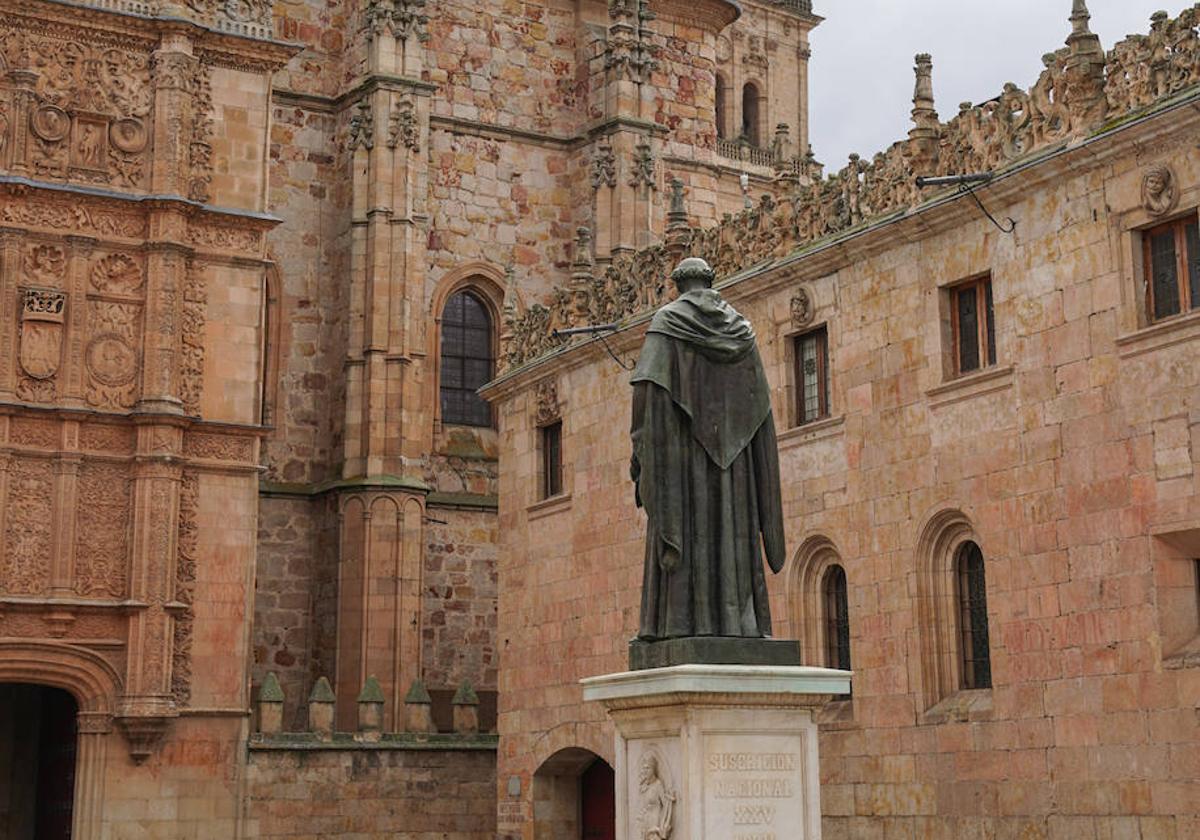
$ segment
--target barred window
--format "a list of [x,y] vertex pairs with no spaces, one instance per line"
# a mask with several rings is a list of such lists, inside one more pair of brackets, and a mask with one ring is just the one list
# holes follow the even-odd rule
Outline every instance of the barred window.
[[959,618],[961,645],[960,654],[962,669],[961,687],[965,689],[991,688],[990,656],[984,559],[980,548],[976,543],[968,541],[958,550],[957,567]]
[[1180,314],[1200,307],[1200,227],[1194,215],[1146,230],[1142,236],[1147,284],[1147,309],[1150,320],[1154,321]]
[[475,294],[469,291],[455,293],[448,301],[442,315],[440,365],[440,401],[442,423],[485,427],[493,425],[491,406],[475,392],[493,378],[494,367],[492,319],[484,302]]
[[826,630],[825,634],[827,667],[851,671],[847,579],[843,566],[833,564],[826,573],[824,583]]
[[795,383],[797,399],[796,412],[796,425],[803,425],[829,416],[828,377],[828,345],[826,328],[822,327],[795,337],[793,350],[795,363]]
[[542,486],[542,498],[550,498],[560,495],[563,491],[562,484],[562,453],[561,449],[562,427],[562,421],[557,421],[541,429],[541,437],[542,471],[543,475]]

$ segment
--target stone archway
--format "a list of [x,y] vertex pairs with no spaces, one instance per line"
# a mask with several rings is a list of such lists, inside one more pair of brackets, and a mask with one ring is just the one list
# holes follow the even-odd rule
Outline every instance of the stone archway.
[[570,747],[557,751],[544,762],[533,775],[532,790],[535,840],[615,840],[614,779],[613,770],[604,759],[585,749]]
[[[0,641],[0,685],[22,685],[69,694],[75,711],[75,750],[73,758],[74,770],[70,840],[94,840],[100,836],[108,742],[113,731],[113,710],[121,691],[120,678],[109,663],[94,652],[67,643],[43,641]],[[58,761],[72,760],[67,756],[58,755]]]

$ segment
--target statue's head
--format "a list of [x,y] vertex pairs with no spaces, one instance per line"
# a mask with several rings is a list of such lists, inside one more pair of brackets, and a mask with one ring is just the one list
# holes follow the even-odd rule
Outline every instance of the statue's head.
[[647,785],[657,777],[657,760],[653,754],[647,754],[643,758],[639,768],[639,782],[643,785]]
[[700,258],[690,257],[683,260],[672,272],[671,277],[681,294],[698,288],[711,288],[715,281],[715,273],[706,261]]

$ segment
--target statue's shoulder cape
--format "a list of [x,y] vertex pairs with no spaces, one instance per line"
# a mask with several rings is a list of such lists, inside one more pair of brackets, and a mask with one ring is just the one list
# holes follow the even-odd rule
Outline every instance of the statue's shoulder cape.
[[720,297],[714,289],[693,290],[661,308],[653,319],[631,381],[652,382],[665,390],[674,402],[689,418],[693,436],[717,466],[726,470],[751,440],[770,412],[769,389],[750,322]]

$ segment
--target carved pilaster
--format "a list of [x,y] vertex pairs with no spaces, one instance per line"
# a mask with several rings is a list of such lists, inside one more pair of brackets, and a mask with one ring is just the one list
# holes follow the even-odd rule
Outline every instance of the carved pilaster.
[[147,247],[147,291],[141,397],[138,407],[144,411],[182,413],[180,351],[181,347],[182,295],[186,282],[192,250],[172,243],[158,243]]
[[87,307],[82,303],[86,300],[90,258],[97,243],[94,237],[68,236],[67,284],[71,299],[80,304],[69,308],[67,325],[68,351],[65,356],[64,385],[62,391],[63,403],[74,406],[82,406],[84,402],[84,345],[87,329]]
[[134,472],[133,546],[129,590],[131,599],[146,606],[132,615],[129,624],[127,675],[117,721],[130,744],[130,753],[138,762],[150,754],[176,714],[171,688],[173,619],[170,608],[174,598],[181,479],[182,429],[173,425],[149,423],[139,427]]
[[109,736],[113,729],[112,716],[106,712],[80,712],[77,719],[77,731],[78,735],[75,780],[75,793],[72,817],[73,825],[71,836],[73,840],[97,840],[101,835]]
[[[76,514],[79,474],[82,463],[82,456],[76,452],[67,452],[60,455],[55,463],[55,494],[51,578],[51,594],[68,598],[74,593],[76,528]],[[77,434],[78,422],[72,422],[73,433]]]
[[154,159],[151,182],[152,192],[165,195],[187,195],[189,191],[190,151],[192,107],[192,100],[199,71],[199,61],[193,54],[191,39],[180,33],[168,33],[163,39],[159,48],[153,54],[154,112]]
[[36,100],[35,88],[38,77],[37,73],[23,69],[14,69],[8,74],[14,85],[10,163],[10,168],[14,174],[25,175],[29,174],[30,116]]
[[25,235],[24,231],[10,228],[0,229],[0,393],[11,397],[15,386],[15,363],[19,324],[18,319],[18,281],[21,258],[21,250]]

